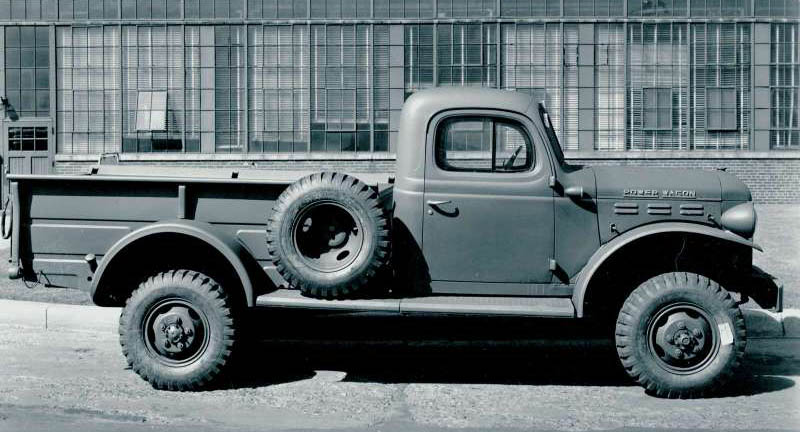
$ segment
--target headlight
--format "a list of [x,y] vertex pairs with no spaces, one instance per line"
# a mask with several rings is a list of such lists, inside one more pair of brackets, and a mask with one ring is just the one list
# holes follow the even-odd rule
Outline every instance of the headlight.
[[757,217],[753,202],[747,202],[735,206],[729,209],[722,214],[720,223],[725,228],[748,239],[752,237],[755,231]]

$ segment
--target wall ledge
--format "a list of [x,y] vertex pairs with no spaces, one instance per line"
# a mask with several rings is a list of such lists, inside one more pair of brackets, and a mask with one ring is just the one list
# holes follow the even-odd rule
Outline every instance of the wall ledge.
[[[214,162],[225,161],[242,163],[264,161],[360,161],[393,162],[396,158],[395,153],[292,153],[288,154],[266,153],[250,153],[246,154],[234,153],[122,153],[119,160],[123,162]],[[785,150],[781,151],[754,152],[750,151],[665,151],[595,152],[567,151],[564,156],[569,160],[711,160],[716,159],[739,160],[785,160],[800,159],[800,151]],[[55,162],[97,162],[99,156],[88,154],[55,154]]]
[[[287,154],[267,153],[251,153],[247,154],[235,153],[120,153],[120,162],[201,162],[206,161],[211,162],[228,161],[237,162],[278,161],[317,161],[321,162],[330,161],[388,161],[393,162],[396,154],[390,153],[292,153]],[[100,155],[82,154],[55,154],[55,162],[97,162]]]
[[572,159],[589,160],[673,160],[677,159],[688,160],[738,159],[742,160],[775,159],[800,159],[800,151],[795,151],[788,150],[784,151],[769,151],[765,152],[745,151],[641,151],[619,152],[584,152],[576,151],[566,152],[565,156],[568,160]]

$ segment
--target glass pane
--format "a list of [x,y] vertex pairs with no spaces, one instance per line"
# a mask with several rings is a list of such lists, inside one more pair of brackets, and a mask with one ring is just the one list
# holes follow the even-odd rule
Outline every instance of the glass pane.
[[443,168],[448,170],[471,171],[492,171],[491,141],[492,137],[492,124],[490,120],[479,118],[462,118],[458,119],[446,120],[439,130],[437,138],[437,162]]
[[166,130],[166,116],[167,94],[166,92],[153,92],[151,98],[151,108],[150,129],[155,131]]
[[151,94],[151,92],[139,92],[138,96],[137,107],[136,130],[141,131],[146,131],[150,130]]
[[531,166],[532,150],[530,143],[524,131],[518,126],[507,123],[497,123],[495,127],[495,171],[519,171],[524,170]]

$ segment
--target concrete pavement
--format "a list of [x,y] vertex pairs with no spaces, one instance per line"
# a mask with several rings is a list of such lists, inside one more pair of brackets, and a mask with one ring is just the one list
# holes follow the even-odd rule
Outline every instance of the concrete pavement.
[[[293,328],[264,327],[265,332],[288,334],[283,342],[253,343],[235,370],[239,371],[218,390],[190,393],[156,391],[127,368],[115,335],[104,332],[83,333],[0,325],[0,431],[136,431],[168,429],[177,431],[314,430],[390,431],[489,430],[610,430],[680,429],[691,430],[800,430],[800,339],[759,339],[749,342],[745,366],[734,384],[718,397],[696,400],[665,400],[647,396],[642,389],[631,384],[618,365],[611,347],[600,344],[569,345],[520,341],[507,327],[480,325],[473,328],[459,323],[451,328],[442,320],[378,320],[346,324],[350,317],[336,317],[333,322],[313,321],[305,323],[324,340],[331,334],[367,328],[371,334],[388,334],[395,340],[330,343],[291,340]],[[419,339],[414,327],[429,329],[435,338],[448,333],[461,340],[473,336],[498,336],[491,341],[447,341]],[[536,321],[521,332],[550,334],[556,325]],[[409,330],[398,339],[399,326]]]

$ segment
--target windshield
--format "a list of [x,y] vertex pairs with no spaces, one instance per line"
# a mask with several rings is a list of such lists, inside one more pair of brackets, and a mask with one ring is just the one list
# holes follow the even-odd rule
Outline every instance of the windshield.
[[565,158],[551,121],[551,118],[543,103],[538,103],[540,118],[550,141],[551,146],[560,165],[565,165]]

